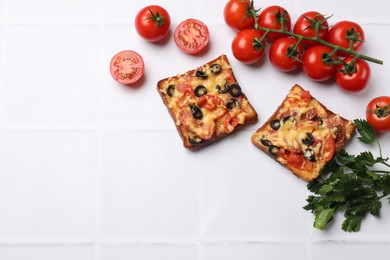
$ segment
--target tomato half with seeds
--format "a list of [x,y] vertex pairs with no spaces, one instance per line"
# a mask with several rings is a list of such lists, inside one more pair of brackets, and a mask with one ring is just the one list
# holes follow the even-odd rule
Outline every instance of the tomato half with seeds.
[[110,72],[113,78],[118,82],[122,84],[132,84],[136,82],[143,76],[144,72],[144,62],[142,57],[137,52],[130,50],[125,50],[118,53],[111,59],[110,66]]
[[366,110],[366,114],[367,122],[374,127],[375,130],[379,132],[389,132],[390,130],[390,96],[380,96],[371,100],[368,104]]
[[184,52],[188,54],[196,54],[200,52],[205,49],[209,42],[209,31],[207,25],[200,21],[196,19],[187,19],[179,24],[176,28],[174,34],[174,40],[177,46]]
[[156,42],[162,40],[167,34],[170,28],[171,23],[169,14],[163,7],[156,5],[151,5],[143,8],[138,12],[135,18],[135,27],[138,34],[143,38],[147,40],[152,42]]

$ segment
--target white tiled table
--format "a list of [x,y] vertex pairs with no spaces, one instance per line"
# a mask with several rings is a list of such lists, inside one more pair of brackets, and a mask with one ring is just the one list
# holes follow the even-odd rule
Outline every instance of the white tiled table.
[[[350,119],[364,117],[365,106],[372,97],[390,94],[389,52],[387,42],[390,38],[389,1],[338,0],[318,1],[256,1],[257,8],[279,3],[289,10],[293,21],[303,12],[313,10],[326,14],[334,14],[329,23],[345,19],[355,20],[365,29],[367,43],[361,52],[385,60],[384,65],[371,65],[372,79],[369,88],[358,94],[348,94],[340,90],[334,82],[323,84],[311,82],[300,73],[286,74],[275,71],[267,60],[255,66],[246,66],[236,61],[229,50],[234,33],[224,24],[222,12],[225,1],[157,1],[171,13],[172,29],[181,21],[190,17],[202,20],[209,26],[211,37],[210,49],[203,56],[191,56],[178,51],[171,36],[159,44],[151,44],[139,38],[134,29],[133,22],[137,10],[155,1],[103,0],[0,0],[0,260],[36,259],[83,259],[197,260],[306,259],[388,259],[390,247],[390,206],[384,202],[381,219],[367,217],[359,233],[345,233],[340,229],[341,215],[325,233],[312,228],[313,216],[302,209],[307,195],[306,183],[296,178],[250,144],[250,136],[271,114],[293,84],[299,83],[331,109]],[[258,123],[214,145],[194,153],[183,148],[172,122],[154,86],[159,79],[194,68],[223,53],[228,55],[239,82],[259,114]],[[147,73],[138,88],[124,87],[113,81],[108,70],[109,61],[114,54],[125,49],[132,49],[144,56]],[[347,147],[348,151],[357,153],[368,148],[353,139]],[[390,155],[390,135],[380,136],[384,155]]]

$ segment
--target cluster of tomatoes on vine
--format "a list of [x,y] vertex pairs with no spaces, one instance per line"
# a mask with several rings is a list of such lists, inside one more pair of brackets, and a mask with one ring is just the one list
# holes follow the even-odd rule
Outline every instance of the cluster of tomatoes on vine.
[[330,27],[328,23],[328,18],[316,11],[306,12],[299,16],[293,27],[289,13],[285,8],[276,5],[257,10],[255,9],[253,0],[231,0],[226,3],[224,10],[224,17],[226,24],[237,32],[232,42],[232,52],[236,59],[244,63],[250,64],[258,62],[264,55],[267,45],[270,45],[268,53],[269,59],[273,66],[280,71],[289,72],[299,69],[303,71],[306,76],[315,81],[326,81],[334,77],[337,83],[342,89],[353,92],[358,92],[365,88],[369,81],[371,73],[370,67],[367,61],[382,64],[382,61],[367,56],[359,53],[365,41],[365,35],[361,25],[351,21],[340,21]]

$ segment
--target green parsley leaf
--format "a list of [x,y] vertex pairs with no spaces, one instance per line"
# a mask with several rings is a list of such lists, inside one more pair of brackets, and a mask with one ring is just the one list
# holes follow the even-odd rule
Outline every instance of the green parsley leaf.
[[359,131],[360,137],[357,138],[364,143],[369,144],[373,143],[376,139],[375,130],[371,125],[370,126],[366,120],[356,119],[354,122],[356,126],[358,133]]

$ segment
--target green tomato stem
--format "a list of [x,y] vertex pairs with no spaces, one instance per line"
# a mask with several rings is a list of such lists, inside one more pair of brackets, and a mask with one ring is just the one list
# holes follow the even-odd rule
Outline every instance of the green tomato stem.
[[270,32],[280,33],[289,36],[297,38],[299,40],[304,40],[302,39],[313,41],[325,46],[329,47],[333,49],[335,54],[337,51],[341,51],[345,53],[349,54],[353,56],[357,59],[361,59],[377,64],[383,65],[383,61],[357,52],[352,49],[348,48],[346,48],[332,44],[319,38],[317,34],[315,37],[310,37],[299,35],[289,31],[287,31],[284,29],[275,29],[265,28],[258,25],[257,24],[256,29],[265,31],[263,38]]

